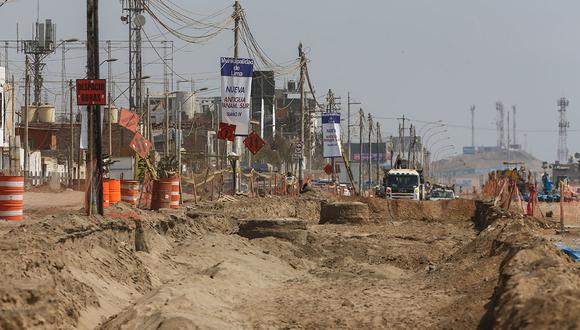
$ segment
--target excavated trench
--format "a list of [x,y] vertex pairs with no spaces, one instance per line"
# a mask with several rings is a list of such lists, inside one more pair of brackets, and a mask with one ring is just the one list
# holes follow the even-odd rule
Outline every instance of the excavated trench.
[[[163,329],[230,328],[527,328],[573,328],[580,323],[576,311],[580,309],[580,269],[542,238],[547,223],[506,214],[481,202],[463,200],[425,202],[348,199],[366,203],[370,211],[368,221],[360,224],[319,224],[322,198],[312,196],[295,199],[270,198],[208,203],[182,210],[158,213],[135,210],[122,206],[111,208],[107,218],[88,218],[73,214],[64,217],[0,224],[0,264],[4,277],[0,287],[0,329],[38,328]],[[307,221],[305,238],[296,241],[268,236],[272,229],[256,231],[256,223],[265,218],[299,218]],[[238,223],[253,235],[252,240],[238,235]],[[136,252],[136,243],[145,244],[149,252]],[[303,230],[303,222],[298,227],[294,221],[291,230]]]

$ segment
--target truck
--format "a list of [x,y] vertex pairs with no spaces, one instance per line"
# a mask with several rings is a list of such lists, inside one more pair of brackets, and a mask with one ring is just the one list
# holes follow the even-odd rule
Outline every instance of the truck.
[[421,186],[421,175],[417,170],[409,169],[391,169],[385,173],[383,180],[383,184],[386,198],[393,199],[401,199],[420,200],[422,195]]

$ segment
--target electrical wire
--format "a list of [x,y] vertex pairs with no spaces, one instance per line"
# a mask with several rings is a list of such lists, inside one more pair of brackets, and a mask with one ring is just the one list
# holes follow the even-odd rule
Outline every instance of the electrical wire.
[[[220,22],[206,22],[187,16],[180,11],[173,8],[167,4],[176,5],[170,1],[160,0],[152,0],[146,1],[142,0],[138,0],[143,8],[153,19],[167,30],[170,34],[179,39],[191,43],[204,43],[216,37],[225,30],[232,30],[233,16],[228,16]],[[205,17],[215,17],[224,12],[225,8],[215,13]],[[191,30],[196,34],[187,33]]]

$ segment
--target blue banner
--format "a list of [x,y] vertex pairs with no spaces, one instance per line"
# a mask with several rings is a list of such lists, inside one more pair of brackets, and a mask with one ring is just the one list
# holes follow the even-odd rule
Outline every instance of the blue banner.
[[252,77],[253,73],[253,69],[254,61],[253,59],[233,58],[221,57],[221,76],[242,77]]

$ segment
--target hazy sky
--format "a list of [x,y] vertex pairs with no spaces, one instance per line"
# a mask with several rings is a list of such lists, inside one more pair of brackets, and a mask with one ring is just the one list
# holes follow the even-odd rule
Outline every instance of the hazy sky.
[[[518,142],[523,144],[526,133],[528,150],[540,158],[552,160],[556,157],[558,117],[556,102],[562,95],[570,99],[568,118],[571,123],[568,145],[571,152],[580,151],[580,145],[576,142],[580,135],[580,2],[576,0],[437,0],[325,1],[302,0],[284,1],[241,1],[256,38],[272,58],[281,63],[297,58],[297,42],[302,41],[309,50],[310,70],[318,94],[322,95],[330,88],[342,97],[345,112],[347,90],[358,101],[362,102],[364,110],[382,118],[406,116],[424,121],[442,120],[453,125],[470,126],[469,106],[476,105],[476,145],[496,145],[495,102],[501,100],[508,110],[515,104],[518,108]],[[228,32],[203,45],[191,44],[176,53],[175,71],[197,79],[197,87],[218,88],[218,57],[231,55],[232,33]],[[74,37],[85,39],[85,2],[81,0],[41,0],[40,18],[51,18],[58,24],[57,32],[59,40]],[[36,20],[36,0],[11,0],[0,9],[0,39],[16,39],[16,23],[20,24],[20,37],[30,37],[31,24]],[[118,0],[101,1],[101,40],[127,37],[127,27],[120,21],[121,7]],[[191,10],[200,13],[211,13],[229,6],[232,1],[216,0],[192,1],[172,0]],[[72,50],[67,55],[70,59],[67,63],[68,78],[78,78],[83,76],[84,52]],[[49,81],[60,81],[60,55],[56,54],[47,68],[49,89],[59,93],[59,85]],[[471,132],[467,128],[449,127],[450,141],[459,147],[470,144]],[[151,89],[160,89],[162,66],[157,63],[145,66],[144,73],[152,76]],[[115,50],[114,56],[121,60],[114,65],[115,75],[122,79],[126,70],[125,50]],[[396,120],[382,119],[382,126],[390,132],[396,131]],[[149,17],[145,30],[150,36],[159,35],[158,31]],[[12,63],[22,68],[22,54],[10,53]],[[154,62],[158,58],[152,50],[147,50],[145,63]],[[176,41],[176,49],[181,48],[185,43]],[[21,71],[16,70],[17,79],[21,78]]]

